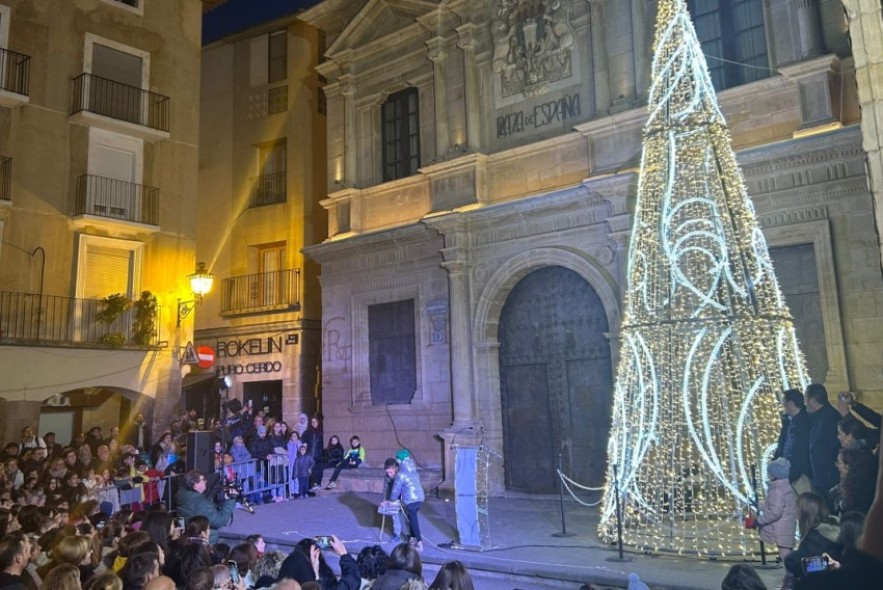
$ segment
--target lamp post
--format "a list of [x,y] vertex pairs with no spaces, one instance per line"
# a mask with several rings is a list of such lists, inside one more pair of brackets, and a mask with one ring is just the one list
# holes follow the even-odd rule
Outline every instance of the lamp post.
[[201,303],[205,294],[211,291],[215,275],[207,270],[205,263],[201,262],[197,264],[196,271],[188,276],[192,291],[195,297],[190,300],[177,299],[177,316],[176,327],[180,327],[182,319],[186,318],[195,308],[195,306]]

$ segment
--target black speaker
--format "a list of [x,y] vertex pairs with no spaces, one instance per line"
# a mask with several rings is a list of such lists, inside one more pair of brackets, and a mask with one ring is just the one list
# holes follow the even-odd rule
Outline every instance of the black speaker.
[[213,433],[210,431],[188,431],[187,436],[186,463],[188,470],[197,469],[204,474],[212,473],[214,471],[213,458]]

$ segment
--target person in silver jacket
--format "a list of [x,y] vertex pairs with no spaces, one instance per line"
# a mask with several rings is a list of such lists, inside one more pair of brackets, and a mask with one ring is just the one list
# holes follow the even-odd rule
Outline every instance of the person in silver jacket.
[[422,539],[419,524],[418,513],[425,499],[424,492],[416,464],[407,449],[400,449],[396,455],[395,463],[387,461],[385,468],[387,476],[393,478],[392,487],[389,497],[390,501],[400,500],[407,515],[410,532],[409,543],[419,551],[423,550]]

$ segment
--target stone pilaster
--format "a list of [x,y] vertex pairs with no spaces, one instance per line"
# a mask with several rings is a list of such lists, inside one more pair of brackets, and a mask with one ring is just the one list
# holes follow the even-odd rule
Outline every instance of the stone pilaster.
[[478,47],[477,37],[479,27],[473,23],[468,23],[456,28],[459,38],[458,47],[463,50],[464,58],[465,115],[466,123],[466,148],[471,151],[478,151],[482,150],[481,127],[481,121],[482,103],[480,99],[480,89],[478,67],[476,63],[475,54]]
[[441,37],[435,37],[427,41],[428,52],[427,57],[433,64],[433,81],[436,149],[436,160],[442,159],[448,151],[450,146],[448,119],[446,81],[447,69],[446,65],[447,53],[445,40]]
[[859,100],[862,114],[862,123],[863,147],[867,154],[867,165],[870,190],[873,196],[878,240],[881,244],[881,256],[883,256],[883,4],[869,0],[843,0],[849,22],[849,28],[854,57]]
[[609,73],[609,66],[605,43],[604,25],[602,7],[602,2],[591,2],[590,7],[592,54],[594,87],[593,88],[597,113],[607,112],[612,103],[610,94]]
[[356,136],[355,78],[354,74],[343,74],[338,81],[341,94],[344,100],[344,172],[341,185],[356,186],[358,178],[357,155],[358,150]]
[[800,45],[800,59],[819,56],[822,52],[822,36],[821,32],[819,8],[817,4],[817,0],[796,0],[796,7],[798,26]]

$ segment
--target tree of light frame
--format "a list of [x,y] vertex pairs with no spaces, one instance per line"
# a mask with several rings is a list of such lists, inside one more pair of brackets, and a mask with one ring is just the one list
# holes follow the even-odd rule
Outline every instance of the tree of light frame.
[[636,209],[629,250],[627,280],[608,454],[608,481],[601,507],[600,534],[605,541],[617,539],[613,465],[618,467],[624,543],[641,550],[720,556],[749,555],[758,551],[757,532],[744,530],[741,519],[754,495],[752,468],[763,479],[780,428],[779,401],[783,389],[804,387],[809,381],[791,317],[777,282],[766,245],[731,144],[730,137],[684,0],[659,0],[653,62]]

